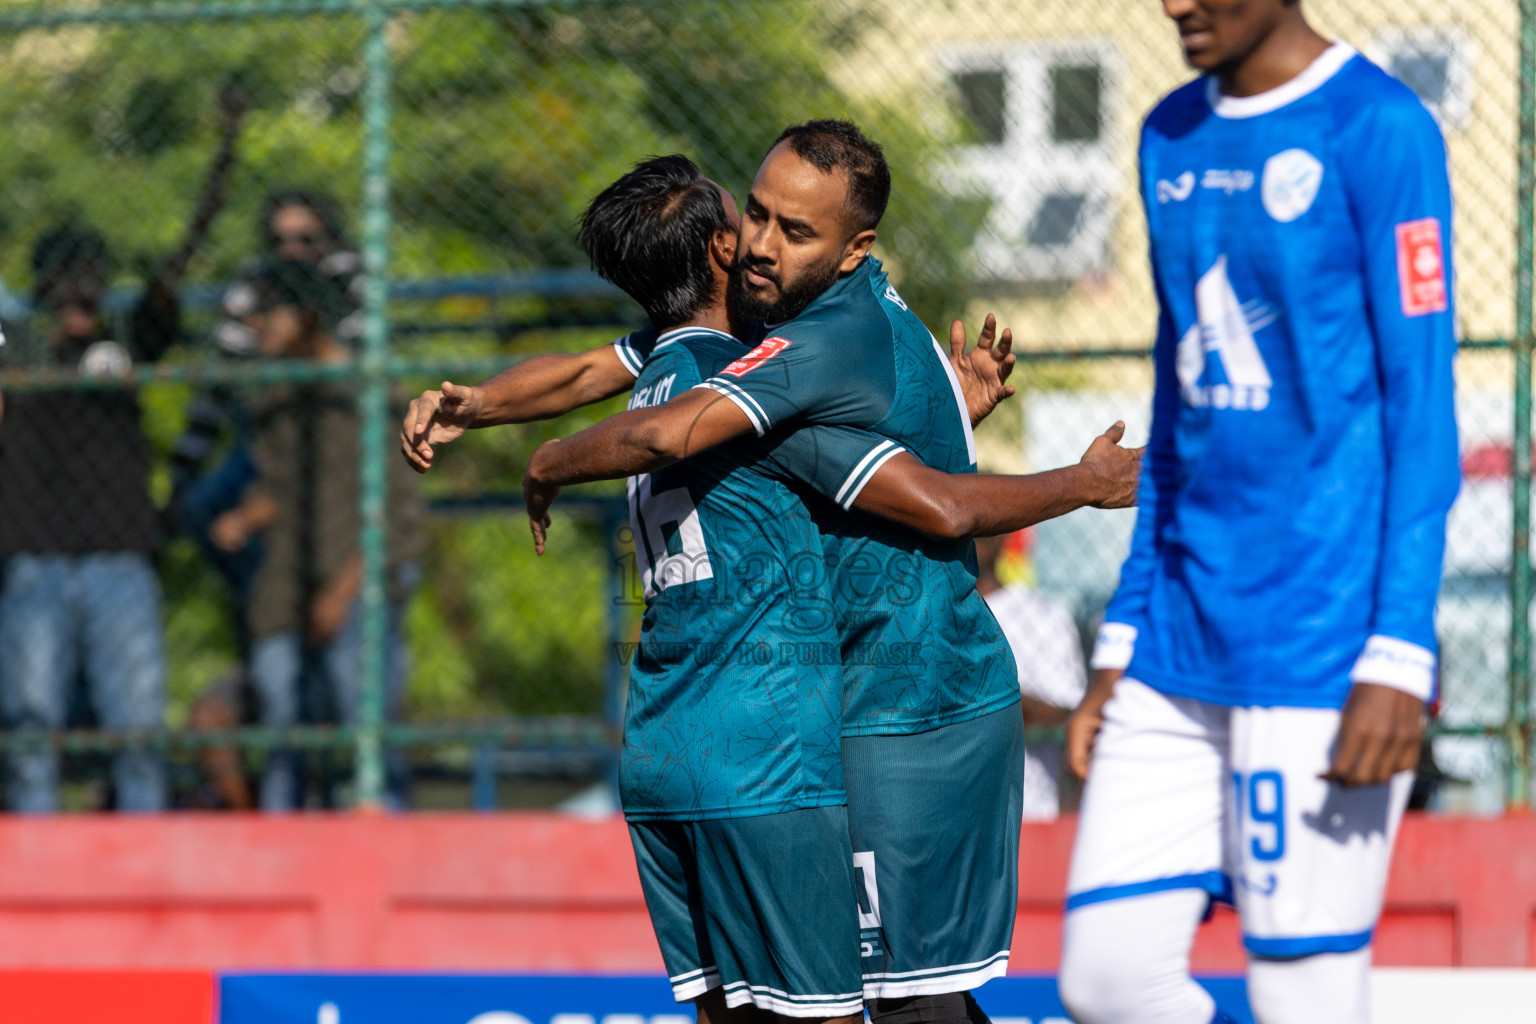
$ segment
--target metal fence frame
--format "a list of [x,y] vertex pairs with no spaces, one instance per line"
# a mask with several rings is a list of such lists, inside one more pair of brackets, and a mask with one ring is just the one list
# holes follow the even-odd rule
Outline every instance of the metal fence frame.
[[[481,725],[386,725],[384,721],[385,634],[385,472],[393,434],[387,402],[391,381],[407,377],[490,375],[517,361],[513,358],[411,359],[390,354],[390,172],[393,72],[388,36],[391,19],[403,13],[447,9],[576,8],[602,5],[608,0],[151,0],[139,4],[0,11],[0,35],[78,25],[121,26],[318,16],[357,18],[364,27],[362,109],[362,253],[367,283],[363,342],[359,358],[347,364],[320,366],[297,360],[269,361],[260,366],[187,365],[137,368],[124,379],[84,380],[72,371],[0,373],[6,388],[128,387],[159,381],[270,383],[352,378],[362,383],[361,535],[364,698],[356,727],[247,728],[222,732],[69,733],[15,732],[0,737],[0,750],[48,748],[73,752],[141,746],[163,749],[235,743],[243,746],[354,747],[358,808],[373,811],[383,806],[385,746],[440,743],[593,745],[613,742],[614,733],[588,720],[552,720]],[[1530,802],[1532,566],[1530,548],[1532,461],[1531,421],[1533,334],[1533,232],[1536,228],[1536,0],[1519,0],[1519,79],[1515,337],[1464,342],[1462,348],[1511,348],[1514,356],[1513,490],[1507,714],[1503,726],[1443,728],[1439,734],[1497,735],[1507,748],[1507,806],[1525,808]],[[1019,354],[1026,362],[1150,356],[1145,346],[1085,351],[1036,351]]]

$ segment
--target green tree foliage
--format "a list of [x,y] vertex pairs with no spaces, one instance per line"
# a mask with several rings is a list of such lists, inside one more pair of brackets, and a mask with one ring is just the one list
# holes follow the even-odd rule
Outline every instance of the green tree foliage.
[[[964,242],[976,217],[926,182],[934,158],[922,111],[897,96],[876,104],[840,93],[827,69],[857,46],[869,23],[862,0],[829,5],[811,0],[662,0],[630,3],[541,4],[398,14],[389,31],[395,66],[392,120],[393,272],[399,278],[445,277],[584,266],[573,229],[589,198],[639,158],[682,151],[742,196],[769,142],[785,125],[815,117],[853,117],[888,147],[897,189],[880,244],[910,303],[937,326],[960,309]],[[350,17],[304,17],[261,21],[28,31],[0,41],[0,122],[8,127],[0,158],[0,276],[13,291],[26,292],[32,239],[66,217],[93,224],[106,234],[126,281],[177,244],[217,141],[216,95],[223,84],[237,82],[250,99],[228,203],[191,271],[194,279],[222,281],[258,246],[256,217],[267,192],[278,187],[317,187],[354,215],[360,198],[362,25]],[[434,715],[516,710],[598,712],[611,653],[607,649],[609,546],[600,529],[575,518],[558,524],[553,555],[534,561],[520,515],[504,510],[436,521],[431,529],[426,582],[409,619],[416,652],[415,710]],[[395,345],[427,353],[532,352],[600,344],[614,332],[558,330],[549,325],[571,308],[536,296],[510,303],[467,298],[426,301],[396,310],[396,323],[496,319],[532,325],[536,330],[401,334]],[[526,454],[542,439],[570,432],[622,406],[613,402],[556,424],[475,434],[446,452],[424,485],[438,499],[516,491]],[[227,632],[218,629],[210,581],[184,541],[166,561],[175,692],[188,696],[234,658]],[[146,401],[149,434],[163,451],[179,431],[187,392],[171,388]],[[639,320],[632,306],[608,318]],[[194,343],[181,358],[204,357]]]

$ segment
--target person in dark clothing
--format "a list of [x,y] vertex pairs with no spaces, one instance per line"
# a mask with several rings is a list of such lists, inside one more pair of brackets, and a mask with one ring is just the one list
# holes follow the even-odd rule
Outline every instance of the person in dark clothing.
[[[158,581],[153,560],[159,541],[159,519],[148,490],[150,457],[135,389],[100,379],[128,377],[136,364],[152,363],[181,338],[178,285],[221,205],[245,101],[228,89],[221,95],[224,135],[182,245],[151,274],[142,296],[122,318],[108,319],[104,301],[114,264],[102,234],[73,220],[44,233],[34,245],[31,261],[42,328],[30,349],[31,365],[69,368],[105,386],[12,395],[0,450],[0,553],[0,709],[12,728],[62,728],[71,685],[82,674],[102,725],[110,729],[149,729],[163,725],[165,666]],[[142,750],[119,753],[113,765],[117,807],[129,811],[160,811],[166,800],[165,768],[157,754]],[[12,811],[47,812],[56,809],[57,757],[48,751],[11,754],[8,796]]]
[[[353,385],[324,382],[273,387],[251,404],[252,446],[259,475],[238,506],[214,520],[210,533],[215,544],[235,551],[260,534],[267,550],[253,585],[248,612],[251,647],[248,675],[258,695],[263,725],[288,726],[299,722],[301,685],[307,671],[327,682],[338,719],[355,725],[361,702],[361,625],[357,603],[362,579],[360,538],[360,420]],[[338,363],[352,354],[332,333],[351,308],[342,286],[313,263],[273,259],[255,275],[255,301],[247,322],[257,334],[262,356]],[[386,641],[386,716],[395,718],[404,691],[407,655],[402,628],[405,603],[416,584],[423,507],[412,472],[400,459],[388,463],[388,621]],[[266,811],[287,811],[298,805],[300,782],[294,755],[276,750],[268,759],[260,786],[259,805]],[[390,803],[403,806],[405,796],[404,765],[395,757],[390,767]]]

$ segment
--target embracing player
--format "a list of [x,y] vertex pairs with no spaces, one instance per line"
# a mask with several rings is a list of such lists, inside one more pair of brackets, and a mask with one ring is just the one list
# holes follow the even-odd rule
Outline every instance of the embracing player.
[[[732,287],[732,313],[757,324],[753,351],[662,406],[629,411],[568,439],[543,445],[530,461],[524,484],[537,537],[546,523],[548,506],[562,485],[651,472],[753,434],[774,445],[770,462],[819,493],[806,498],[822,531],[841,648],[844,694],[842,755],[859,892],[864,989],[871,1017],[882,1024],[974,1020],[983,1017],[968,991],[1006,969],[1015,905],[1023,741],[1015,673],[1002,631],[976,591],[972,534],[1001,532],[998,515],[1032,502],[1034,522],[1087,503],[1066,480],[978,477],[966,399],[938,343],[906,306],[869,251],[890,194],[890,175],[880,148],[847,122],[818,121],[787,128],[762,161],[744,211]],[[937,478],[927,498],[948,524],[931,530],[920,516],[891,524],[868,516],[894,512],[892,485],[910,472]],[[1111,446],[1129,476],[1136,455]]]
[[1208,74],[1169,95],[1148,117],[1141,137],[1141,179],[1160,312],[1152,425],[1133,544],[1093,656],[1094,684],[1068,726],[1069,760],[1087,780],[1069,880],[1061,985],[1063,1001],[1084,1024],[1209,1024],[1214,1004],[1189,977],[1188,949],[1210,898],[1234,899],[1241,916],[1251,1005],[1261,1024],[1366,1024],[1371,938],[1437,672],[1433,613],[1441,572],[1446,517],[1459,485],[1452,371],[1451,200],[1444,143],[1435,122],[1411,91],[1342,43],[1328,43],[1305,22],[1298,0],[1163,0],[1191,66]]
[[[651,914],[677,998],[698,1000],[701,1017],[715,1020],[747,1003],[783,1016],[823,1018],[857,1011],[863,996],[859,919],[873,910],[857,906],[838,767],[825,756],[837,752],[842,653],[819,534],[785,483],[795,480],[776,442],[747,435],[630,480],[631,511],[648,604],[626,712],[621,791]],[[619,361],[638,370],[631,409],[653,407],[715,375],[736,370],[747,350],[719,329],[726,323],[723,276],[737,239],[719,226],[735,218],[733,201],[680,156],[645,161],[595,199],[584,221],[583,240],[596,268],[643,304],[655,325],[624,340]],[[892,444],[857,429],[810,427],[803,433],[823,435],[804,449],[867,464],[859,483],[842,489],[845,504],[879,511],[911,527],[951,536],[1008,530],[1087,503],[1124,504],[1133,496],[1137,457],[1100,437],[1080,465],[1029,477],[949,476],[904,457],[870,468],[862,453]],[[920,378],[943,382],[944,398],[962,424],[970,406],[981,416],[1006,393],[1006,367],[982,346],[963,407],[925,331],[923,359],[938,363]],[[439,395],[424,396],[401,436],[408,458],[420,467],[431,457],[427,437],[441,444],[464,408],[489,404],[469,390],[445,414]],[[555,385],[553,396],[528,393],[532,371],[497,380],[501,409],[550,408],[572,392]]]

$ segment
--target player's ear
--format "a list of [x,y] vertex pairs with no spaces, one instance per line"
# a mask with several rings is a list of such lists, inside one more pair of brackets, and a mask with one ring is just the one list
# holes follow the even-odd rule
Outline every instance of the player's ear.
[[839,267],[839,272],[846,274],[856,270],[868,254],[877,236],[875,229],[866,229],[855,234],[845,244],[843,258]]
[[738,238],[736,231],[732,230],[723,230],[715,233],[710,243],[710,254],[717,266],[728,273],[734,264]]

